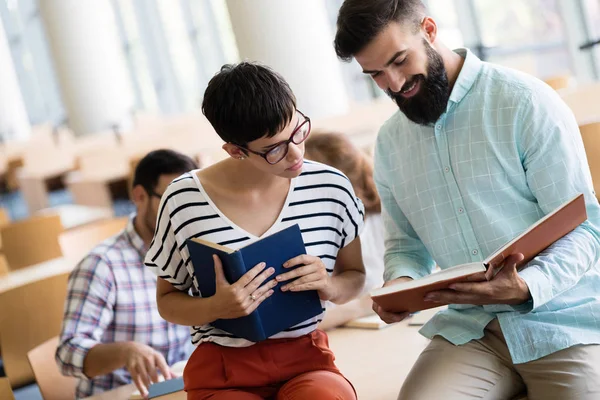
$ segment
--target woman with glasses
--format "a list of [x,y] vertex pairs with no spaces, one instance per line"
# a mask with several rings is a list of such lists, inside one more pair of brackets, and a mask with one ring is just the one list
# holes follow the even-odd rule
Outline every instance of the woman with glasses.
[[[304,160],[304,143],[311,131],[311,120],[297,109],[294,94],[281,76],[266,67],[251,63],[242,63],[234,66],[226,65],[209,83],[203,99],[203,112],[224,142],[223,148],[230,157],[205,169],[186,174],[172,183],[163,195],[154,240],[146,256],[146,265],[158,273],[157,300],[161,315],[169,322],[191,326],[192,341],[197,347],[185,369],[184,380],[189,399],[199,400],[300,399],[357,399],[353,388],[336,367],[325,333],[316,328],[324,313],[257,343],[253,343],[211,326],[214,320],[236,318],[250,313],[272,294],[276,283],[283,282],[276,290],[293,291],[316,290],[323,302],[346,303],[361,293],[365,278],[359,235],[363,227],[364,206],[356,196],[348,177],[332,167]],[[188,238],[195,237],[232,248],[238,248],[293,225],[300,225],[307,253],[288,261],[284,267],[299,267],[275,277],[273,269],[261,262],[235,283],[228,283],[223,275],[220,260],[215,255],[213,268],[217,277],[215,296],[203,298],[198,287],[185,243]]]

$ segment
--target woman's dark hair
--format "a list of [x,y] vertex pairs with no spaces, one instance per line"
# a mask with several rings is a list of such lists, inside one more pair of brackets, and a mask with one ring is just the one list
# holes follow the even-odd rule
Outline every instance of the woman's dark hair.
[[291,89],[282,76],[265,66],[255,63],[243,62],[235,65],[224,65],[221,69],[209,82],[203,98],[202,111],[217,133],[226,142],[244,146],[250,142],[263,137],[272,137],[283,130],[290,122],[295,114],[296,106],[296,99]]

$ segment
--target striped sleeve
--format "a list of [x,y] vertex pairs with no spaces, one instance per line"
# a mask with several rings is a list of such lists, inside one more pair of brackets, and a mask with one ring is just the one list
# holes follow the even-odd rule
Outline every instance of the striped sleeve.
[[344,236],[345,238],[343,248],[360,235],[364,227],[364,212],[365,214],[364,206],[361,200],[357,197],[349,180],[345,178],[340,180],[342,181],[343,191],[347,193],[345,212],[343,218],[343,224]]
[[180,246],[175,235],[170,213],[169,202],[171,198],[168,190],[162,198],[157,219],[154,237],[145,258],[145,265],[151,269],[157,276],[169,282],[176,288],[182,291],[188,291],[192,285],[192,280],[186,268],[179,248]]

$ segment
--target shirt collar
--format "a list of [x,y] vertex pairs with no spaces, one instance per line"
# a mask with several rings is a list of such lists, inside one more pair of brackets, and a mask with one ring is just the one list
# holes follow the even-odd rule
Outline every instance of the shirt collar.
[[472,87],[479,75],[483,66],[483,62],[474,54],[469,50],[465,48],[460,48],[453,51],[465,59],[463,65],[452,90],[449,100],[454,103],[459,103],[466,95]]
[[145,244],[143,240],[140,236],[135,229],[134,222],[136,215],[134,212],[129,217],[127,225],[125,229],[125,233],[129,239],[133,247],[141,254],[145,254],[146,250],[147,250]]

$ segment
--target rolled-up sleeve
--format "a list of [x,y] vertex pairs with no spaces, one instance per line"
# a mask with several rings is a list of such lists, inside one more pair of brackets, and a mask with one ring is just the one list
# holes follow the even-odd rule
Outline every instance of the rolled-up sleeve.
[[114,277],[108,263],[97,255],[89,255],[79,263],[69,278],[67,298],[65,304],[63,324],[58,347],[55,356],[57,364],[62,374],[83,378],[87,378],[83,371],[84,361],[90,349],[100,342],[106,328],[113,319],[113,310],[115,302],[115,292]]

